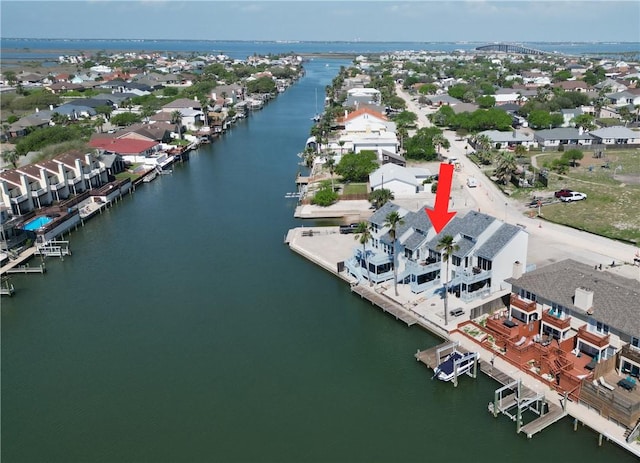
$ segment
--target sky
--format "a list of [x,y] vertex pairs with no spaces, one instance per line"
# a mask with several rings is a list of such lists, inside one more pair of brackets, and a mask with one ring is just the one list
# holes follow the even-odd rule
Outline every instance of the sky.
[[241,0],[227,1],[75,0],[63,1],[1,0],[0,5],[0,34],[2,38],[137,39],[347,41],[406,41],[429,42],[456,41],[484,42],[503,41],[514,42],[619,41],[640,42],[640,2],[607,0],[591,1],[531,1],[527,0],[497,1],[472,0],[426,1],[361,0],[351,1],[287,1]]

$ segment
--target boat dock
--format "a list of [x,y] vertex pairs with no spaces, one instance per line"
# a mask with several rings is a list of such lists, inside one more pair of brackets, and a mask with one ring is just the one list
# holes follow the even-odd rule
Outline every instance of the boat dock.
[[44,262],[40,265],[36,266],[31,266],[28,264],[11,268],[6,270],[6,274],[25,274],[36,273],[43,274],[47,271]]
[[410,326],[414,325],[418,322],[417,318],[413,315],[398,307],[396,302],[388,298],[384,295],[378,293],[370,289],[363,285],[359,285],[351,284],[351,291],[357,294],[371,302],[371,304],[376,305],[385,312],[390,314],[398,320],[400,320]]

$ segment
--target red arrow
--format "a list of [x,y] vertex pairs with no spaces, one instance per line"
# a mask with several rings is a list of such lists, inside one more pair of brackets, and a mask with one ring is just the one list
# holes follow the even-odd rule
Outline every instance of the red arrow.
[[425,210],[431,221],[431,222],[437,234],[448,224],[451,219],[455,216],[456,212],[448,210],[448,204],[450,196],[451,186],[454,166],[451,164],[440,163],[439,176],[434,207],[433,209],[425,208]]

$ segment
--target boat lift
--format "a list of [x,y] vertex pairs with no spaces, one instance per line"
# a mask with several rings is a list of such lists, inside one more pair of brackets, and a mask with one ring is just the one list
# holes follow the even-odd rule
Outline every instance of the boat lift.
[[433,378],[437,378],[443,381],[452,381],[457,388],[459,376],[465,374],[473,378],[477,378],[477,372],[479,356],[478,352],[464,352],[459,349],[459,343],[455,342],[442,346],[436,350],[436,365]]

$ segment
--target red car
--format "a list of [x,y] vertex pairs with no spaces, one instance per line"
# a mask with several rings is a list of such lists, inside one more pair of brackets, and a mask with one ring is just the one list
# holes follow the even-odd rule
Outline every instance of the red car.
[[560,190],[555,192],[555,196],[556,198],[569,197],[573,193],[572,190],[566,189],[562,189]]

